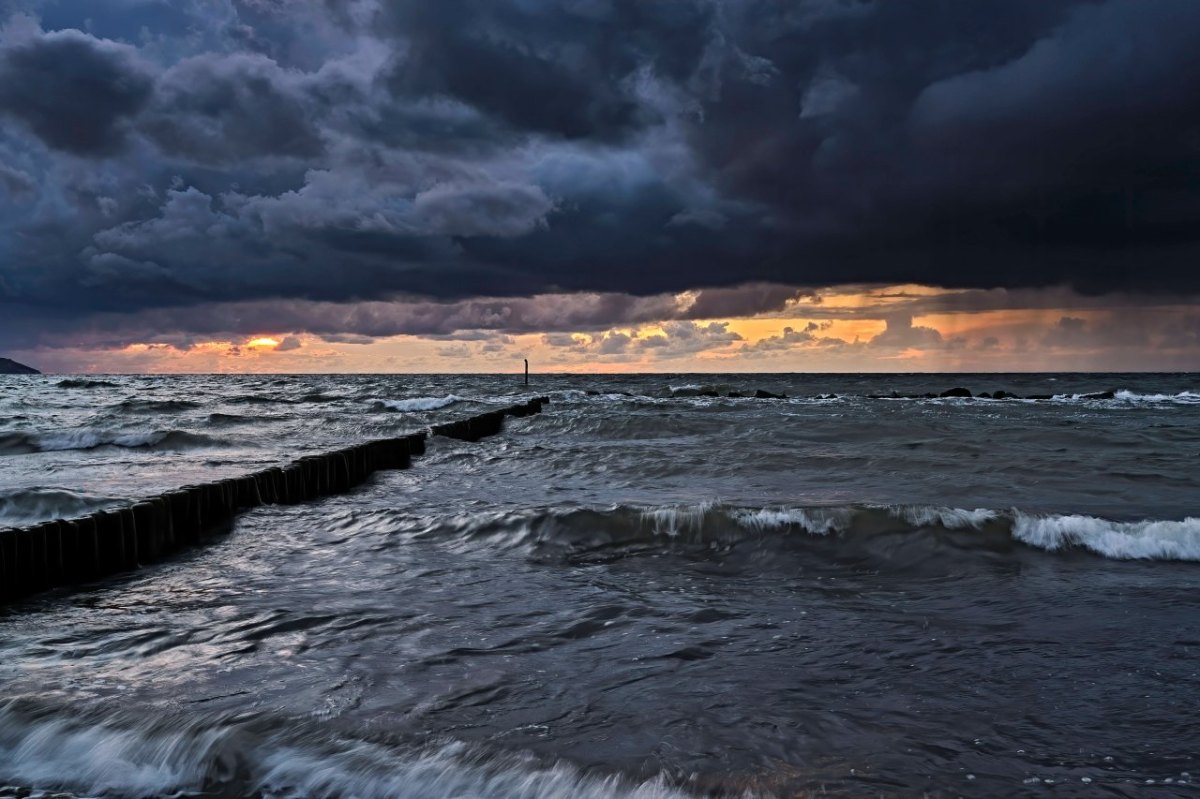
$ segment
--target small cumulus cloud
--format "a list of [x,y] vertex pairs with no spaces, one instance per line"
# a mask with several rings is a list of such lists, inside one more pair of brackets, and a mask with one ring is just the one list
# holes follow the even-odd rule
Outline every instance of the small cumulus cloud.
[[886,329],[881,333],[870,340],[869,346],[880,348],[909,349],[924,349],[941,347],[945,343],[942,335],[937,329],[924,326],[914,326],[912,314],[903,313],[887,316],[886,321]]

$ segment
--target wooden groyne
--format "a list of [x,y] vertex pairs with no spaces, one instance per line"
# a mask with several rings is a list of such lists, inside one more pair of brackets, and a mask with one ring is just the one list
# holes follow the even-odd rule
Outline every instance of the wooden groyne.
[[[24,528],[0,530],[0,604],[53,588],[84,583],[147,566],[224,530],[239,512],[269,504],[296,504],[348,491],[366,481],[375,471],[409,468],[413,457],[424,454],[428,432],[420,432],[400,437],[375,440],[321,454],[305,456],[285,466],[271,468],[243,476],[190,486],[139,500],[127,506],[72,519],[55,520]],[[472,442],[501,432],[505,416],[523,417],[539,413],[548,399],[544,397],[470,418],[432,426],[431,433]]]

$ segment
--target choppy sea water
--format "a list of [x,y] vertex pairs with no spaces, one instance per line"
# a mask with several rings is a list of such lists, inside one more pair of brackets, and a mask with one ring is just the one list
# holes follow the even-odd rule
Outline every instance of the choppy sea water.
[[[236,475],[367,438],[395,435],[537,394],[553,398],[541,416],[509,420],[504,434],[475,444],[436,438],[410,471],[381,473],[352,493],[304,505],[264,507],[243,515],[216,543],[120,579],[42,596],[0,611],[0,781],[0,795],[293,797],[1042,796],[1196,796],[1200,757],[1200,375],[659,376],[536,377],[530,390],[508,376],[0,378],[0,527],[83,513],[200,480]],[[869,395],[934,393],[954,386],[1056,396],[1053,400],[869,399]],[[698,390],[754,392],[788,393],[788,400],[692,396]]]

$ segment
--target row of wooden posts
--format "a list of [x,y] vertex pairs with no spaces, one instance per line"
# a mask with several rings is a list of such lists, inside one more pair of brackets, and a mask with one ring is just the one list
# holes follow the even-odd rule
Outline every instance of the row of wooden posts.
[[[348,491],[368,479],[375,471],[409,468],[413,456],[425,454],[426,431],[400,437],[374,440],[330,452],[300,458],[287,466],[271,468],[244,476],[181,488],[125,506],[73,519],[51,521],[25,528],[0,530],[0,603],[53,588],[84,583],[149,565],[225,529],[239,512],[268,504],[294,504]],[[548,399],[543,397],[467,419],[432,426],[432,434],[474,442],[501,431],[505,416],[522,417],[539,413]]]

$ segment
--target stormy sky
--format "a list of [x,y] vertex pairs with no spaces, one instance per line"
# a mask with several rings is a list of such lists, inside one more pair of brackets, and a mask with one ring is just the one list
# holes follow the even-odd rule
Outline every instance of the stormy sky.
[[154,369],[208,352],[207,369],[263,349],[285,365],[369,368],[376,351],[381,369],[442,368],[455,359],[476,369],[532,351],[563,366],[695,365],[708,352],[714,368],[881,367],[871,358],[934,356],[926,365],[1011,367],[1037,353],[1069,353],[1046,367],[1200,367],[1200,5],[1191,0],[656,0],[0,0],[0,349],[62,369]]

